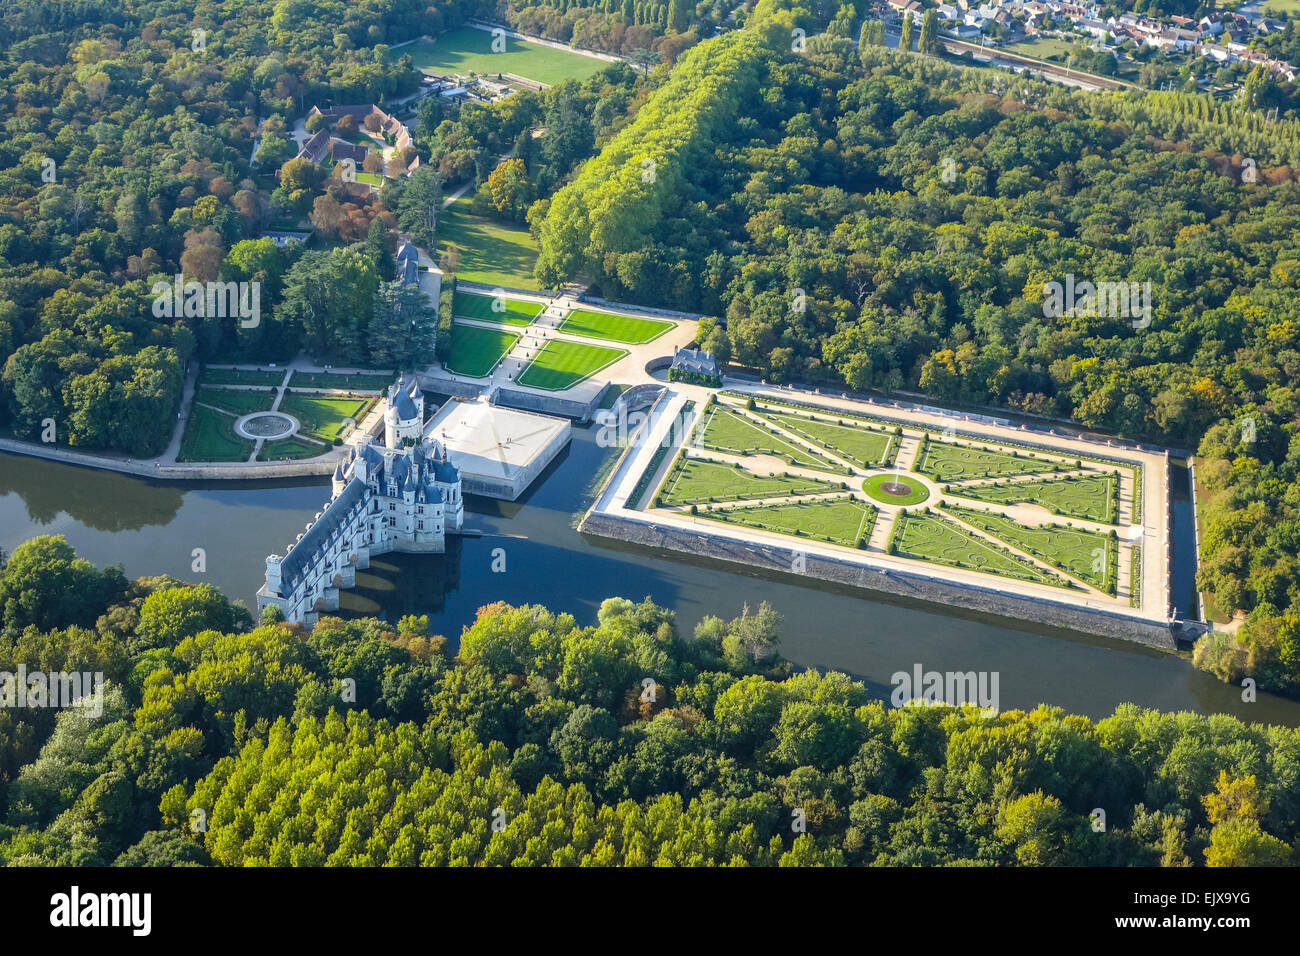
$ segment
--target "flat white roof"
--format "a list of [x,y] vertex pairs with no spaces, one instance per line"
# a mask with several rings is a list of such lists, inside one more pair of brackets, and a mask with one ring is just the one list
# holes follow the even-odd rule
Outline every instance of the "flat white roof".
[[443,443],[453,464],[464,472],[496,478],[513,478],[556,440],[569,434],[571,423],[566,419],[494,406],[482,398],[472,401],[449,401],[426,426],[424,434]]

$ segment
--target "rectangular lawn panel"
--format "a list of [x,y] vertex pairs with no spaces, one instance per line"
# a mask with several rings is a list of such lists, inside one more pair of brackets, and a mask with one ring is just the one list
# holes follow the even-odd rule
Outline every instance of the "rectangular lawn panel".
[[707,518],[790,535],[810,538],[849,547],[856,547],[869,539],[877,512],[875,508],[851,499],[823,500],[735,508],[705,513]]
[[475,215],[470,210],[470,198],[467,194],[442,211],[438,224],[438,246],[440,253],[447,251],[448,246],[455,246],[459,254],[459,263],[453,271],[459,279],[488,285],[531,290],[538,289],[539,285],[533,274],[538,254],[538,249],[528,229],[515,224]]
[[285,397],[279,409],[299,419],[301,431],[328,443],[343,434],[347,426],[347,419],[352,419],[358,423],[375,403],[375,398],[349,398],[297,393]]
[[933,514],[900,513],[896,520],[893,542],[894,554],[948,566],[978,571],[1030,582],[1060,586],[1064,583],[1031,564],[958,526]]
[[1054,524],[1035,527],[1023,526],[1004,516],[946,504],[945,510],[964,521],[1098,589],[1113,596],[1116,592],[1117,543],[1108,535]]
[[509,37],[502,37],[506,47],[498,53],[493,50],[493,33],[482,30],[464,28],[446,33],[431,42],[422,41],[412,48],[414,67],[437,73],[465,75],[472,72],[494,77],[499,73],[509,73],[548,85],[557,84],[571,78],[582,80],[609,66],[605,61]]
[[840,490],[840,484],[799,477],[760,476],[731,465],[702,459],[681,457],[665,479],[660,496],[664,504],[680,504],[788,496],[794,494],[822,493]]
[[237,417],[195,404],[191,408],[176,460],[184,462],[233,462],[246,461],[254,451],[254,442],[241,438],[232,429]]
[[843,474],[851,473],[847,469],[777,435],[741,414],[721,405],[715,405],[708,413],[697,441],[702,446],[739,455],[766,454],[778,457],[793,465]]
[[800,415],[768,413],[763,416],[802,437],[863,467],[876,467],[887,463],[895,443],[893,435],[872,429],[860,424],[845,424]]
[[533,358],[517,379],[519,384],[548,390],[557,391],[569,388],[629,354],[627,350],[588,345],[559,340],[550,340]]
[[916,470],[940,481],[954,481],[977,478],[1049,472],[1074,466],[1059,461],[1033,457],[1027,452],[1018,454],[965,446],[939,441],[931,437],[918,459]]
[[994,485],[956,485],[947,487],[949,493],[972,499],[1003,504],[1029,503],[1038,504],[1055,513],[1067,516],[1114,524],[1117,520],[1117,479],[1112,476],[1090,476],[1043,480],[1011,481]]
[[570,311],[560,326],[560,330],[572,334],[610,340],[627,344],[645,344],[674,328],[672,321],[650,319],[589,310],[578,309]]
[[381,392],[393,382],[395,375],[362,373],[313,372],[294,371],[290,381],[290,388],[313,388],[347,390]]
[[258,458],[263,461],[274,461],[287,458],[296,460],[314,458],[330,450],[332,446],[315,442],[295,436],[277,441],[264,443]]
[[215,368],[206,365],[200,372],[198,379],[198,385],[226,385],[279,386],[284,379],[284,370],[253,370],[222,368]]
[[491,373],[498,363],[517,343],[519,336],[511,332],[455,323],[452,330],[451,353],[446,363],[448,370],[454,373],[474,377],[484,377]]
[[529,326],[545,307],[540,303],[503,297],[499,301],[501,306],[500,310],[494,308],[498,301],[494,296],[464,292],[457,290],[454,295],[453,312],[454,317],[468,318],[517,326]]
[[226,389],[210,387],[201,387],[196,390],[194,402],[215,407],[238,416],[242,416],[253,412],[270,410],[275,401],[276,391],[268,389]]

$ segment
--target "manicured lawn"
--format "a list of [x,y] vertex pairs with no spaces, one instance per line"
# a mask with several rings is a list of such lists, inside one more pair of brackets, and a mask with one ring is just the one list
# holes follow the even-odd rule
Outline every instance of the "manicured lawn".
[[554,391],[567,389],[611,364],[629,354],[627,350],[609,348],[551,339],[533,358],[519,376],[518,382],[523,385]]
[[1063,462],[1031,457],[1029,452],[1017,454],[963,446],[936,440],[931,436],[918,461],[916,470],[942,481],[952,481],[975,478],[1048,472],[1067,467]]
[[493,52],[493,35],[487,31],[465,28],[444,34],[432,42],[421,41],[410,48],[415,67],[437,73],[465,75],[472,72],[494,77],[498,73],[511,73],[547,85],[560,83],[569,78],[584,79],[612,64],[597,59],[504,36],[505,48],[500,52]]
[[359,423],[375,402],[375,398],[349,398],[297,393],[286,395],[279,409],[297,418],[301,424],[300,432],[330,443],[336,437],[340,437],[346,429],[346,420],[350,418]]
[[540,303],[524,300],[469,293],[457,290],[454,296],[453,307],[453,316],[518,326],[529,326],[545,307]]
[[766,413],[764,417],[822,447],[832,451],[862,467],[875,467],[887,463],[896,444],[890,434],[872,429],[860,424],[846,424],[843,420],[831,421],[796,414]]
[[1056,525],[1029,527],[1017,523],[1006,517],[947,504],[944,509],[964,521],[1111,595],[1116,592],[1116,543],[1107,535]]
[[[868,477],[862,484],[863,490],[872,498],[883,503],[898,506],[908,506],[924,502],[929,496],[929,490],[918,479],[906,472],[899,474],[887,472]],[[906,487],[901,491],[892,486],[900,484]]]
[[358,170],[356,173],[356,181],[376,187],[382,186],[384,177],[380,174]]
[[438,226],[437,243],[440,251],[453,244],[459,251],[460,261],[454,273],[462,280],[509,288],[538,289],[539,285],[533,275],[538,251],[528,230],[521,226],[473,215],[470,211],[470,198],[467,194],[442,211]]
[[664,504],[691,504],[715,499],[719,501],[775,497],[797,494],[829,492],[840,489],[838,484],[799,477],[763,477],[729,465],[711,461],[683,457],[678,460],[665,479],[660,496]]
[[764,454],[776,456],[793,465],[845,474],[849,471],[771,432],[737,412],[721,405],[716,405],[707,412],[697,442],[703,446],[740,455]]
[[559,327],[561,331],[584,336],[610,340],[627,344],[645,344],[674,328],[674,322],[579,309],[570,311]]
[[1025,581],[1058,585],[1062,583],[1030,564],[934,514],[908,513],[897,518],[894,534],[894,554],[948,566],[971,569]]
[[482,377],[490,374],[500,360],[513,348],[519,337],[511,332],[457,323],[453,324],[451,353],[446,363],[448,370],[454,373],[474,377]]
[[863,503],[848,499],[838,499],[734,508],[709,512],[703,515],[708,518],[791,535],[805,537],[851,547],[863,546],[870,537],[876,514],[875,509]]
[[242,417],[253,412],[270,410],[274,403],[276,392],[270,389],[226,389],[210,387],[201,387],[196,390],[194,402],[212,406]]
[[948,487],[948,493],[978,500],[1002,504],[1035,503],[1057,514],[1108,523],[1117,523],[1115,486],[1119,480],[1112,476],[1090,476],[1043,480],[1008,481],[990,485],[953,485]]
[[194,404],[188,418],[178,454],[178,462],[234,462],[247,460],[253,451],[254,443],[236,435],[232,427],[237,417]]
[[306,459],[316,457],[330,450],[331,446],[295,436],[277,441],[264,443],[258,459],[262,461],[271,461],[285,458],[296,459]]
[[396,376],[387,374],[316,372],[294,371],[290,381],[290,388],[321,388],[362,391],[380,392],[392,384]]
[[199,385],[246,385],[279,386],[284,378],[284,370],[248,370],[206,367],[201,370],[198,380]]

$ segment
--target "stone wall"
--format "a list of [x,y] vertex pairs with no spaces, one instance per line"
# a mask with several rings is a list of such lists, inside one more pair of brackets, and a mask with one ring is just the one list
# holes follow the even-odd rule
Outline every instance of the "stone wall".
[[594,394],[589,400],[585,401],[503,387],[498,387],[494,394],[494,403],[508,407],[571,418],[581,422],[589,419],[597,406],[602,389]]
[[180,463],[155,465],[153,460],[137,461],[73,451],[64,447],[42,445],[10,439],[0,439],[0,451],[159,480],[241,480],[331,475],[345,449],[335,449],[335,453],[325,457],[308,461],[286,462]]
[[798,548],[779,548],[752,542],[744,543],[719,536],[589,511],[578,528],[581,532],[639,544],[648,547],[677,551],[791,575],[797,555],[802,556],[805,576],[817,580],[847,585],[943,605],[954,606],[1022,621],[1032,621],[1065,629],[1173,650],[1177,645],[1169,626],[1099,609],[1086,608],[1021,597],[993,590],[941,581],[892,569],[886,573],[848,561],[801,552]]

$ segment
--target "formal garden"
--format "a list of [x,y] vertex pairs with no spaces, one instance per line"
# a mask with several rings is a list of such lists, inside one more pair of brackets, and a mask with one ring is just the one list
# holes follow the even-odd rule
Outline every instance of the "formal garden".
[[[1141,468],[1128,462],[1056,452],[1013,436],[1002,442],[792,402],[769,401],[738,393],[724,393],[705,406],[685,447],[658,450],[627,507],[665,510],[764,532],[1019,581],[1118,599],[1133,607],[1141,607],[1141,548],[1121,532],[1140,520]],[[653,495],[644,491],[668,455],[675,455]]]

